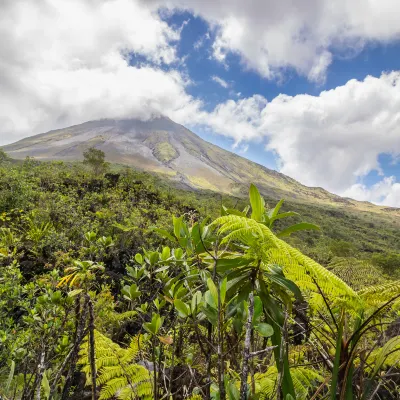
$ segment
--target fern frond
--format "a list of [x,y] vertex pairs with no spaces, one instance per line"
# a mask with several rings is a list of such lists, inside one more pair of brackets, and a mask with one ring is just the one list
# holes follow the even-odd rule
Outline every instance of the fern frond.
[[[308,295],[312,292],[317,293],[321,290],[325,296],[329,298],[332,302],[343,303],[357,310],[361,305],[361,301],[357,293],[341,279],[333,273],[285,242],[277,237],[268,227],[254,220],[245,217],[234,215],[229,215],[218,218],[214,221],[212,226],[217,228],[218,233],[224,236],[222,243],[239,242],[249,246],[249,252],[259,256],[265,265],[272,264],[276,264],[281,266],[287,278],[297,284],[300,289]],[[318,282],[318,288],[315,283]]]
[[[323,376],[313,369],[304,367],[299,367],[290,369],[297,400],[308,400],[310,391],[318,386],[318,382],[322,382],[325,378]],[[272,366],[264,373],[255,374],[256,392],[259,396],[259,400],[268,400],[276,399],[278,388],[277,389],[278,372],[276,366]]]
[[389,340],[384,346],[380,348],[375,350],[371,355],[368,361],[370,365],[374,366],[372,373],[374,376],[381,368],[388,367],[394,365],[399,362],[400,356],[400,336],[396,336]]
[[369,286],[381,284],[386,281],[380,270],[369,262],[365,260],[355,259],[357,258],[336,257],[329,263],[328,268],[330,270],[339,277],[351,287],[356,290],[360,290]]
[[[123,348],[99,332],[95,330],[96,358],[95,362],[98,377],[97,380],[101,388],[99,400],[105,400],[112,399],[116,397],[121,400],[130,399],[151,399],[153,390],[152,383],[152,373],[142,366],[134,363],[139,353],[141,337],[139,336],[133,338],[128,348]],[[87,339],[81,349],[79,364],[83,365],[82,370],[87,375],[87,383],[90,384],[90,369],[88,357],[88,345]]]

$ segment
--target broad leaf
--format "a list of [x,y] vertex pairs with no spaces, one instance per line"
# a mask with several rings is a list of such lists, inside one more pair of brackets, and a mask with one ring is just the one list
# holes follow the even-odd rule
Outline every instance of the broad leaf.
[[193,315],[195,315],[196,314],[200,304],[201,304],[202,300],[202,295],[200,291],[197,291],[192,298],[191,305],[191,310]]
[[227,289],[227,278],[225,277],[222,281],[220,285],[220,292],[221,304],[224,304],[225,302],[226,293]]
[[178,312],[180,317],[185,318],[187,318],[188,317],[190,313],[190,309],[189,306],[182,301],[178,299],[175,299],[174,301],[174,305]]
[[74,297],[80,294],[81,292],[82,294],[83,289],[77,289],[70,291],[68,294],[69,297]]
[[253,325],[257,325],[259,321],[263,311],[263,307],[262,302],[259,296],[254,296],[254,306],[253,321]]
[[215,304],[216,305],[218,305],[218,290],[213,281],[211,278],[208,278],[207,283],[207,285],[209,289]]
[[143,258],[141,254],[139,253],[138,252],[135,256],[135,260],[138,264],[142,265],[143,263]]
[[268,211],[268,217],[271,219],[276,219],[274,218],[278,215],[279,211],[283,204],[284,200],[285,199],[281,199],[276,205],[274,208]]
[[265,203],[263,198],[261,196],[257,188],[254,184],[250,184],[250,190],[249,194],[252,211],[251,218],[257,221],[261,222],[264,212],[264,207]]
[[172,236],[169,232],[163,229],[155,228],[154,227],[154,231],[160,235],[161,236],[174,242],[176,241],[176,238]]
[[[221,258],[217,260],[216,267],[218,273],[222,274],[236,268],[249,264],[250,260],[248,258],[242,257],[236,257],[234,258]],[[211,267],[213,268],[213,264]]]
[[272,326],[266,323],[259,323],[259,324],[255,326],[255,329],[261,336],[266,337],[270,337],[273,335],[274,331]]
[[277,236],[280,237],[288,236],[293,233],[298,231],[307,230],[320,230],[320,228],[316,225],[309,223],[302,222],[291,226],[278,233]]

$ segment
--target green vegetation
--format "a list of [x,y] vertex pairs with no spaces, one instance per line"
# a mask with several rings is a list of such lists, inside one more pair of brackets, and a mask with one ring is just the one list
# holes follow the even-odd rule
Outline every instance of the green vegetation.
[[105,153],[102,151],[93,147],[92,147],[83,153],[83,157],[84,157],[83,163],[90,166],[93,170],[93,173],[97,176],[102,174],[106,171],[108,167],[108,163],[105,162]]
[[0,152],[0,397],[4,399],[215,399],[225,400],[264,399],[395,399],[399,391],[400,333],[398,327],[400,299],[399,262],[400,236],[397,224],[384,216],[302,203],[285,203],[263,198],[253,184],[248,198],[236,198],[209,192],[184,191],[157,177],[120,166],[108,166],[102,154],[87,153],[86,163],[37,162],[31,158],[17,164]]
[[168,163],[177,158],[179,155],[178,151],[175,148],[169,141],[168,132],[161,131],[159,132],[155,132],[147,137],[144,143],[151,148],[156,159],[162,163]]

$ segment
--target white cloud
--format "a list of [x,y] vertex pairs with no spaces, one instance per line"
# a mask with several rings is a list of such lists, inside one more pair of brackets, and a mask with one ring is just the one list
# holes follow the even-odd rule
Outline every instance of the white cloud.
[[71,0],[67,2],[60,0],[36,0],[32,3],[22,0],[2,1],[0,8],[0,116],[0,144],[8,143],[27,135],[103,117],[133,117],[148,118],[153,113],[161,112],[185,122],[185,116],[196,111],[200,103],[187,95],[185,89],[188,83],[185,77],[174,71],[166,72],[159,67],[139,66],[129,66],[128,54],[136,54],[144,57],[156,65],[171,64],[177,61],[175,47],[180,34],[160,19],[156,9],[144,6],[133,0]]
[[360,183],[352,185],[349,189],[344,192],[343,195],[348,197],[357,199],[362,201],[366,201],[389,206],[400,207],[400,183],[396,182],[396,178],[393,176],[390,177],[385,177],[380,181],[370,187]]
[[[400,154],[400,72],[394,72],[378,77],[367,76],[364,81],[351,80],[344,85],[329,91],[323,91],[319,96],[303,95],[290,96],[280,95],[269,102],[263,97],[256,95],[252,97],[235,101],[231,100],[219,105],[210,115],[201,117],[205,119],[199,122],[207,124],[216,132],[233,138],[236,143],[252,141],[267,141],[267,148],[276,154],[282,172],[310,186],[320,186],[339,194],[353,193],[355,197],[363,199],[362,186],[357,186],[358,180],[373,170],[381,171],[378,161],[379,154],[388,153],[395,157]],[[394,202],[397,197],[387,197],[387,201]],[[392,186],[397,190],[397,184],[392,182]],[[376,199],[376,194],[370,194]]]
[[268,79],[279,79],[286,68],[293,68],[299,73],[318,83],[322,83],[332,59],[332,51],[347,54],[359,51],[369,42],[385,42],[400,39],[400,25],[397,20],[400,13],[400,2],[396,0],[303,0],[299,1],[287,0],[255,0],[248,2],[241,0],[141,0],[145,3],[151,2],[158,5],[188,9],[201,16],[209,22],[216,31],[216,39],[213,45],[214,57],[222,63],[227,64],[226,55],[230,53],[238,54],[247,67],[255,70]]
[[[386,152],[397,158],[400,154],[400,72],[394,72],[377,77],[368,77],[363,81],[351,80],[344,85],[316,96],[304,95],[290,96],[280,95],[269,102],[260,95],[228,101],[218,105],[212,113],[203,111],[201,102],[188,95],[189,78],[173,69],[178,63],[175,47],[182,28],[173,29],[160,18],[158,1],[128,0],[34,0],[2,0],[0,8],[0,144],[10,143],[21,137],[102,117],[125,117],[148,118],[153,114],[162,113],[181,123],[201,124],[220,134],[233,138],[236,146],[253,141],[264,143],[278,158],[281,171],[308,185],[322,186],[337,193],[392,205],[400,205],[400,184],[390,177],[385,177],[374,187],[368,188],[359,183],[372,170],[380,170],[378,155]],[[295,7],[292,2],[253,1],[254,7],[247,7],[243,1],[216,0],[212,2],[188,0],[172,0],[161,5],[189,8],[209,21],[218,34],[214,45],[215,55],[225,62],[227,52],[234,52],[240,55],[247,66],[270,78],[278,77],[284,67],[292,67],[312,80],[322,82],[332,57],[332,48],[342,51],[358,51],[368,40],[390,41],[399,34],[396,11],[400,5],[397,1],[383,0],[366,4],[360,0],[329,2],[325,0],[304,0]],[[153,63],[130,66],[128,57],[133,53]],[[171,67],[166,72],[165,63]]]
[[206,41],[210,40],[210,35],[208,31],[206,34],[202,36],[195,42],[193,46],[195,50],[199,50],[200,49],[205,45]]
[[214,76],[211,77],[212,80],[224,88],[227,88],[231,85],[228,82],[223,79],[219,77],[214,75]]

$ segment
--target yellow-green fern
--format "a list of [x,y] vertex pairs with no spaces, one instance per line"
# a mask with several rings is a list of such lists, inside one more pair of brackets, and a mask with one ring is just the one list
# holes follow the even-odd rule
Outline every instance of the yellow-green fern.
[[[152,399],[153,388],[152,387],[152,373],[142,366],[135,363],[138,356],[141,337],[134,337],[131,342],[128,348],[123,348],[108,338],[95,330],[95,350],[97,377],[97,381],[101,388],[100,396],[99,400],[106,400],[116,398],[123,400],[128,400],[141,399],[148,400]],[[86,373],[88,384],[91,381],[89,359],[88,361],[88,342],[85,341],[80,354],[80,364],[83,366],[82,371]]]
[[[309,398],[313,390],[317,388],[319,384],[324,380],[324,377],[314,369],[304,367],[290,368],[296,395],[298,400],[305,400]],[[259,396],[259,400],[272,400],[277,398],[278,372],[276,367],[272,366],[264,373],[259,373],[255,374],[256,392]]]
[[218,226],[218,233],[225,236],[220,244],[228,244],[238,242],[249,246],[249,252],[261,260],[265,265],[276,264],[282,267],[287,277],[297,284],[300,289],[306,293],[310,293],[319,294],[320,289],[328,298],[335,302],[346,303],[356,309],[360,307],[361,303],[360,299],[356,292],[341,279],[333,273],[299,251],[280,239],[267,227],[263,224],[251,219],[235,215],[230,215],[221,217],[214,221],[213,226]]

